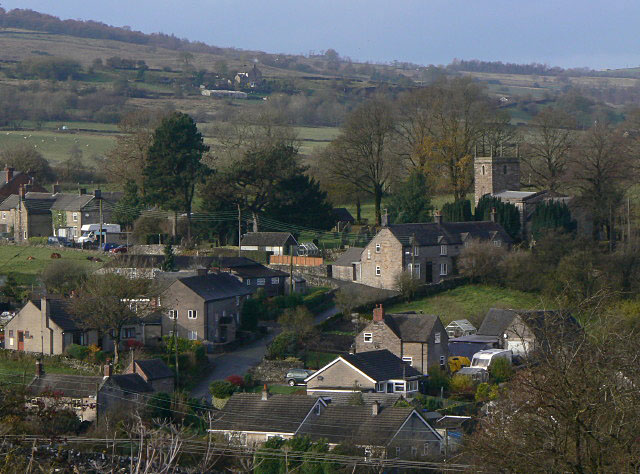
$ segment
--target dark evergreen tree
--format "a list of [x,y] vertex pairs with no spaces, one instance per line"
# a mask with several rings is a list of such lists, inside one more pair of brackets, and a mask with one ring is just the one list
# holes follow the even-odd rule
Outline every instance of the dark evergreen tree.
[[175,271],[175,256],[172,245],[171,243],[167,243],[164,248],[164,255],[165,259],[162,265],[162,270],[168,272]]
[[474,220],[470,201],[466,199],[456,201],[456,202],[444,204],[441,211],[444,222],[465,222]]
[[1,287],[0,291],[7,302],[13,305],[17,304],[21,302],[24,296],[24,291],[20,287],[13,273],[9,273],[6,277],[5,284]]
[[164,118],[154,133],[152,143],[148,152],[147,163],[143,171],[145,192],[147,201],[151,204],[170,211],[186,213],[187,221],[187,237],[191,238],[191,214],[196,185],[202,182],[211,171],[201,160],[203,156],[209,149],[192,118],[187,114],[176,112]]
[[550,230],[558,230],[566,232],[574,232],[577,226],[576,221],[572,219],[571,213],[567,205],[563,202],[551,201],[546,201],[538,204],[531,218],[531,228],[532,234],[535,239],[539,239],[541,235]]
[[319,183],[305,174],[297,174],[279,182],[273,196],[274,200],[266,206],[265,213],[271,218],[283,222],[316,229],[325,230],[331,229],[335,223],[332,214],[332,206],[327,199],[327,193],[321,190]]
[[414,223],[431,221],[431,214],[432,210],[430,190],[425,175],[419,171],[413,171],[405,181],[397,186],[397,191],[392,194],[389,203],[389,212],[394,223]]
[[518,239],[521,227],[520,214],[516,206],[511,203],[506,203],[495,197],[487,195],[480,199],[476,208],[474,217],[476,221],[486,221],[491,220],[491,215],[492,209],[496,209],[496,222],[499,223],[512,238]]
[[136,219],[140,216],[142,205],[140,198],[138,195],[138,187],[135,181],[129,179],[125,184],[123,197],[117,202],[112,215],[112,220],[126,228],[131,229]]

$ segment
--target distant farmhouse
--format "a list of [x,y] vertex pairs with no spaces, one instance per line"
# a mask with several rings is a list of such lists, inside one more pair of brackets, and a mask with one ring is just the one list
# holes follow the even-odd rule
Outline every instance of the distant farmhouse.
[[252,68],[248,71],[244,72],[238,72],[234,79],[236,85],[240,87],[246,88],[247,87],[251,88],[255,88],[261,85],[263,81],[263,77],[262,72],[258,69],[255,63]]

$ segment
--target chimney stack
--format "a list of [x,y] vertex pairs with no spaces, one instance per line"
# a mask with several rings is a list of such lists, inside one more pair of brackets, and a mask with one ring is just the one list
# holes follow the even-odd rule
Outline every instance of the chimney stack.
[[267,384],[264,384],[262,392],[261,400],[265,401],[269,398],[269,394]]
[[373,314],[373,321],[376,322],[382,322],[384,319],[384,309],[382,304],[378,304],[375,309],[374,307]]
[[491,210],[491,222],[497,222],[497,214],[496,209],[494,206]]
[[43,369],[43,365],[41,361],[40,360],[36,360],[35,367],[35,376],[39,378],[39,377],[43,376],[44,372]]
[[24,199],[25,195],[25,186],[21,184],[19,188],[19,195],[21,199]]
[[371,404],[372,412],[372,416],[376,417],[379,413],[380,406],[378,401],[373,401],[372,406]]
[[59,184],[60,183],[55,183],[52,188],[52,192],[53,194],[57,194],[61,192],[61,188]]
[[104,377],[107,378],[112,376],[113,374],[113,366],[111,362],[111,360],[107,360],[106,364],[104,366]]
[[5,172],[5,183],[9,183],[13,178],[14,168],[10,167],[7,165],[6,165],[4,170]]
[[441,224],[442,222],[442,214],[440,210],[436,210],[434,213],[434,220],[437,224]]

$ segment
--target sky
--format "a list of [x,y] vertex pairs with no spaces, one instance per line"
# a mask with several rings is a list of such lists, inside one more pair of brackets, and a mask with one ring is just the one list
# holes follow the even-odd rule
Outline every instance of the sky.
[[342,56],[358,61],[389,62],[395,60],[424,64],[449,64],[454,58],[523,63],[535,62],[564,67],[588,67],[596,69],[632,67],[640,66],[640,2],[636,0],[397,0],[180,0],[0,0],[0,4],[4,9],[27,8],[65,18],[98,20],[115,26],[127,26],[146,33],[161,32],[222,47],[232,47],[276,53],[307,54],[333,48]]

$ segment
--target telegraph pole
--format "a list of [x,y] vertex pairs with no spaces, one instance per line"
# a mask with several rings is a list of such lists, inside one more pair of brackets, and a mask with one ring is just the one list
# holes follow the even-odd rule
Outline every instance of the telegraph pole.
[[238,214],[238,257],[242,256],[241,255],[241,247],[240,243],[241,239],[241,211],[240,204],[237,204]]
[[100,190],[95,190],[94,193],[94,197],[99,200],[99,222],[100,226],[99,233],[99,248],[102,249],[103,237],[103,210],[101,192]]

